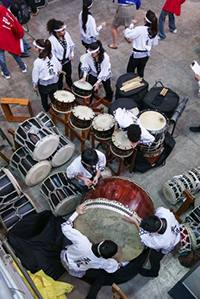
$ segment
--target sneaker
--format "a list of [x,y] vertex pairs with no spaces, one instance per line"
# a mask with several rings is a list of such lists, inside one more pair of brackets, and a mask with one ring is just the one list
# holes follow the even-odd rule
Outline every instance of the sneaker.
[[25,69],[22,70],[22,73],[27,73],[27,66],[28,65],[24,64],[25,65]]
[[21,53],[20,57],[24,58],[29,57],[31,56],[29,54]]
[[1,71],[1,75],[8,80],[11,78],[10,75],[6,75],[2,72],[4,71]]
[[177,33],[177,29],[174,30],[170,32],[176,34]]
[[33,16],[37,16],[38,12],[39,14],[39,10],[38,7],[35,13],[32,13]]
[[166,38],[160,38],[162,37],[158,36],[158,40],[164,40]]

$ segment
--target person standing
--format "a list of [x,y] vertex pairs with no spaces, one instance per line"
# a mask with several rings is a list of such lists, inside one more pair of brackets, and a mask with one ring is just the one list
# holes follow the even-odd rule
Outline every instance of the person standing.
[[[113,42],[107,46],[112,49],[117,49],[118,41],[117,42],[118,36],[118,32],[117,30],[119,26],[124,26],[125,28],[129,26],[132,21],[133,19],[134,21],[135,13],[135,9],[139,9],[141,5],[141,0],[118,0],[118,7],[111,26],[111,30]],[[112,1],[115,2],[115,0]]]
[[160,207],[156,209],[155,215],[151,215],[146,217],[142,220],[140,225],[133,214],[131,217],[124,216],[123,219],[128,222],[135,224],[139,231],[139,235],[142,243],[151,249],[149,257],[149,261],[152,268],[148,269],[143,268],[139,273],[144,276],[151,277],[157,277],[159,272],[160,266],[160,262],[164,256],[166,254],[172,251],[177,244],[179,243],[180,239],[180,235],[179,224],[174,215],[171,211],[163,207]]
[[54,93],[58,87],[58,82],[60,71],[61,73],[62,66],[55,56],[52,55],[51,50],[51,44],[48,39],[44,40],[45,39],[38,39],[33,42],[35,49],[36,53],[38,54],[38,58],[34,62],[34,66],[32,72],[32,79],[34,91],[39,90],[43,107],[46,113],[50,110],[50,106],[48,103],[48,95],[52,103],[54,103]]
[[181,14],[181,5],[187,0],[166,0],[166,1],[161,11],[159,18],[159,34],[158,32],[159,39],[164,39],[166,38],[165,29],[165,20],[168,15],[169,21],[168,23],[169,31],[175,34],[177,33],[177,28],[175,22],[175,18],[174,13],[176,16],[180,16]]
[[[59,60],[62,65],[62,70],[65,74],[66,82],[69,88],[72,88],[73,83],[71,78],[72,72],[72,68],[71,61],[74,62],[74,51],[75,45],[66,29],[66,24],[65,26],[63,21],[52,19],[47,22],[47,30],[49,31],[50,35],[49,39],[51,43],[53,55]],[[60,91],[63,87],[63,74],[61,73],[59,77],[58,86],[58,88]]]
[[11,13],[4,6],[0,6],[0,59],[1,73],[4,78],[9,79],[10,79],[10,73],[7,67],[5,57],[5,51],[8,51],[12,56],[15,60],[19,66],[23,74],[27,72],[27,66],[21,59],[19,55],[21,54],[20,43],[20,39],[24,36],[24,32],[23,28]]
[[[194,74],[196,75],[194,76],[196,81],[197,81],[197,82],[199,86],[198,96],[200,97],[200,76],[198,74]],[[196,132],[200,132],[200,126],[195,126],[197,127],[192,127],[188,128],[191,130],[189,131]]]
[[34,0],[24,0],[28,7],[29,6],[30,7],[32,15],[35,16],[37,16],[39,12],[39,10],[36,5]]
[[106,99],[108,102],[112,102],[113,90],[112,92],[110,79],[112,75],[111,68],[110,58],[109,57],[102,46],[102,44],[98,39],[97,41],[91,44],[90,45],[88,51],[84,60],[81,66],[81,70],[84,72],[83,76],[81,80],[86,82],[86,78],[88,75],[88,81],[93,87],[94,85],[94,91],[98,90],[101,82],[103,83],[104,89],[106,93]]
[[148,10],[144,18],[144,26],[140,26],[134,27],[134,23],[131,23],[129,27],[124,30],[124,34],[126,38],[133,39],[132,45],[133,49],[132,53],[129,60],[127,68],[127,72],[135,72],[135,69],[137,69],[137,73],[140,77],[144,77],[144,71],[145,67],[150,55],[150,51],[152,47],[158,44],[157,31],[157,18],[155,14],[155,13],[150,10]]
[[95,20],[91,13],[90,14],[90,9],[91,9],[93,4],[92,0],[83,0],[83,8],[79,15],[79,23],[81,36],[82,44],[86,47],[84,48],[88,49],[90,44],[94,42],[95,42],[99,35],[100,30],[107,25],[105,22],[102,22],[100,26],[97,27],[96,24]]

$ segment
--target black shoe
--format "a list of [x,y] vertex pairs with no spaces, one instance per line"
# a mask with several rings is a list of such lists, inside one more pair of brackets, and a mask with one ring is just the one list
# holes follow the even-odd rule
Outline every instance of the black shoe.
[[200,126],[196,127],[192,127],[188,128],[191,130],[189,131],[196,132],[200,132]]
[[29,54],[21,53],[20,57],[24,58],[29,57],[31,56]]

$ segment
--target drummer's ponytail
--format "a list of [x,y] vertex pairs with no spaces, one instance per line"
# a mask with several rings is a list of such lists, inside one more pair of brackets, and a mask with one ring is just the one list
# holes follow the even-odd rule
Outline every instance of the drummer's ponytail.
[[[148,28],[149,36],[150,38],[154,38],[157,34],[158,30],[158,25],[157,18],[154,12],[150,10],[148,10],[146,14],[146,26],[150,27]],[[147,21],[149,20],[150,22]]]
[[54,19],[50,19],[47,23],[46,27],[48,32],[49,32],[50,36],[52,33],[52,35],[56,35],[56,32],[53,30],[58,29],[60,29],[64,24],[64,22],[59,20]]
[[44,40],[46,39],[37,39],[35,42],[37,43],[35,44],[45,49],[40,51],[42,52],[39,53],[39,58],[41,59],[45,59],[47,56],[50,60],[52,58],[51,47],[51,43],[48,39]]
[[89,10],[92,4],[92,1],[90,0],[83,0],[83,4],[82,15],[82,28],[84,31],[85,33],[86,31],[86,25],[88,18]]

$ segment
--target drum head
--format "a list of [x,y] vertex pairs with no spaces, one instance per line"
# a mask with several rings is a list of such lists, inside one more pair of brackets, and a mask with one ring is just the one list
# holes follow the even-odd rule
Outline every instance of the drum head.
[[114,117],[110,114],[106,113],[104,114],[100,114],[98,115],[93,119],[92,126],[95,130],[100,131],[105,131],[111,129],[113,126],[114,128],[115,122]]
[[94,111],[90,108],[86,106],[82,105],[81,105],[74,107],[74,109],[72,111],[73,115],[79,119],[84,120],[90,120],[94,118],[95,116],[95,115]]
[[51,156],[54,153],[58,146],[59,142],[59,136],[55,134],[52,133],[52,134],[45,137],[40,141],[38,143],[35,148],[33,152],[33,159],[37,161],[44,160]]
[[112,136],[112,141],[115,146],[120,149],[124,150],[128,150],[132,149],[132,147],[131,143],[127,137],[122,130],[118,130],[114,132]]
[[139,117],[140,122],[142,126],[146,128],[148,131],[153,132],[159,132],[159,133],[166,127],[167,123],[166,117],[162,114],[156,111],[153,111],[149,110],[151,111],[147,111],[141,112],[141,113]]
[[5,168],[0,168],[0,170],[4,172],[13,185],[15,189],[19,196],[22,192],[21,188],[20,186],[16,180],[15,178],[10,171]]
[[48,161],[40,161],[31,168],[28,172],[26,176],[25,181],[26,185],[31,186],[33,186],[44,180],[47,177],[51,170],[51,163]]
[[52,167],[56,167],[60,166],[68,161],[72,156],[75,150],[75,145],[73,143],[69,143],[61,148],[54,154],[51,162],[52,166]]
[[[114,210],[108,208],[106,204],[103,205],[90,208],[92,207],[86,207],[86,213],[82,215],[79,215],[75,221],[75,228],[87,236],[89,240],[93,243],[98,243],[104,239],[113,240],[119,247],[117,255],[117,259],[121,261],[130,260],[135,258],[142,252],[144,247],[141,242],[139,237],[138,230],[134,224],[129,223],[122,220],[122,214]],[[113,204],[115,202],[109,201]]]
[[74,102],[75,98],[75,97],[71,92],[63,90],[59,90],[54,93],[54,98],[59,101],[61,102],[68,103]]
[[63,216],[74,212],[79,204],[81,200],[82,196],[81,194],[77,194],[70,196],[65,199],[64,199],[56,206],[54,211],[53,211],[56,216]]

